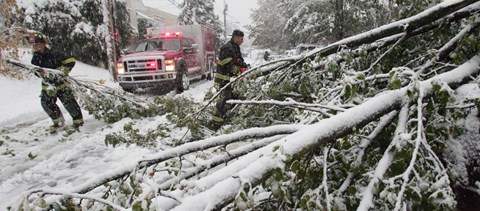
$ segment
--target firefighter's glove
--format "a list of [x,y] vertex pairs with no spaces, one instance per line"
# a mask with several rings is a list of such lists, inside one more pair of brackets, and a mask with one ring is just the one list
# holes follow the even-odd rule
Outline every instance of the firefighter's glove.
[[41,68],[37,67],[34,67],[30,70],[33,71],[35,76],[42,78],[44,78],[46,74],[45,72],[46,71]]
[[232,74],[235,76],[237,76],[241,74],[240,71],[240,67],[238,66],[234,66],[232,69]]
[[255,74],[254,72],[250,74],[249,78],[253,80],[255,80],[257,77],[256,72]]
[[56,96],[57,92],[57,88],[54,86],[50,84],[48,84],[48,85],[45,90],[45,91],[48,96],[52,97]]
[[67,76],[71,70],[71,68],[65,66],[61,66],[56,69],[59,70],[63,72],[65,76]]

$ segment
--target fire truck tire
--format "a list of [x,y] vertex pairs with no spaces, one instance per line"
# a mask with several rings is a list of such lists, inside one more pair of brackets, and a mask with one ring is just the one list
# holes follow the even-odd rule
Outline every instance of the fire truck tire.
[[133,93],[134,92],[134,88],[129,88],[122,86],[121,86],[124,91],[126,92]]
[[206,76],[206,80],[212,80],[213,78],[214,71],[214,67],[213,65],[209,65],[209,66]]
[[176,89],[177,93],[181,93],[184,91],[189,89],[190,81],[187,75],[186,74],[186,68],[181,68],[180,74],[178,76],[177,74],[176,85]]

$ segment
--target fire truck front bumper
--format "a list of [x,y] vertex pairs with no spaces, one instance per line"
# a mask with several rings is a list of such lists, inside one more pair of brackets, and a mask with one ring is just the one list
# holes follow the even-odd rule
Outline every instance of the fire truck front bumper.
[[133,74],[122,74],[118,75],[118,80],[121,87],[125,89],[144,88],[149,88],[163,85],[175,82],[176,76],[175,72],[165,72],[161,73],[147,73],[137,74],[139,73]]

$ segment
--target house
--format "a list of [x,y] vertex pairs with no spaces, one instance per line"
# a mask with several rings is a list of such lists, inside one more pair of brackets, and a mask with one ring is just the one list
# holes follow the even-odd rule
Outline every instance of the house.
[[[141,0],[126,0],[126,6],[129,13],[130,18],[130,22],[133,28],[138,31],[139,23],[143,20],[150,26],[160,27],[170,25],[177,25],[177,16],[157,9],[151,7],[145,6]],[[138,33],[141,34],[143,33]]]

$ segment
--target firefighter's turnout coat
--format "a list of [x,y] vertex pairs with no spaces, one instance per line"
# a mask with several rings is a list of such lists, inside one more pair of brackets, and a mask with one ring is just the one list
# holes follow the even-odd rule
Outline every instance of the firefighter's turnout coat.
[[[57,124],[64,121],[61,111],[56,103],[58,97],[72,117],[74,124],[83,124],[83,117],[78,103],[74,97],[72,89],[67,84],[64,77],[56,74],[46,74],[42,79],[41,105],[47,114],[48,114],[55,124]],[[43,53],[39,52],[34,52],[31,62],[34,65],[41,67],[60,70],[67,76],[76,63],[76,59],[59,51],[46,47]],[[37,73],[36,75],[40,77]]]
[[[217,71],[215,75],[215,86],[217,90],[223,87],[229,82],[231,77],[235,77],[239,75],[241,68],[246,68],[247,66],[241,54],[240,47],[231,40],[222,47],[219,54],[219,59],[217,62]],[[232,87],[226,87],[222,92],[217,101],[216,106],[216,113],[213,117],[213,122],[219,124],[223,124],[225,117],[227,111],[231,109],[231,106],[226,106],[226,101],[235,98],[232,93],[233,91]]]

